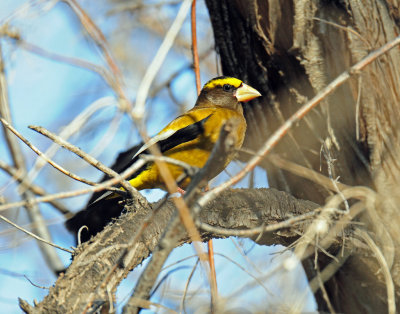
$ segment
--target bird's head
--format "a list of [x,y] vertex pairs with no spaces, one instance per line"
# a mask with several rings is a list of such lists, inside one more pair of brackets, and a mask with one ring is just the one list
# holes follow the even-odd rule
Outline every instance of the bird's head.
[[218,106],[230,108],[235,109],[241,109],[240,103],[249,101],[262,95],[255,89],[238,79],[233,77],[222,76],[212,79],[205,84],[202,90],[196,103],[196,106]]

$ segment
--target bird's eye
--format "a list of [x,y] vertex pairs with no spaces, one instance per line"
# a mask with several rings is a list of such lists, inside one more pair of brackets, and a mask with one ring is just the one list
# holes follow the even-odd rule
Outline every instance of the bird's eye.
[[223,86],[223,90],[227,92],[232,91],[233,87],[232,85],[228,84],[224,84]]

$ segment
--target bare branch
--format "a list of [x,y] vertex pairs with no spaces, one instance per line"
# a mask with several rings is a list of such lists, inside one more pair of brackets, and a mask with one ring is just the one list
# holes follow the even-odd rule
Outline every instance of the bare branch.
[[0,215],[0,219],[1,219],[19,230],[27,234],[37,240],[42,242],[59,249],[67,252],[73,254],[73,251],[62,247],[48,241],[49,240],[44,239],[25,229],[19,226],[8,219],[2,215]]
[[[0,168],[9,174],[14,179],[21,183],[24,181],[25,176],[21,173],[15,168],[11,166],[0,160]],[[61,203],[54,201],[50,201],[49,203],[61,213],[61,214],[66,215],[69,217],[72,217],[73,213]],[[25,187],[30,188],[28,189],[37,195],[42,196],[49,194],[44,190],[44,189],[39,186],[32,183],[29,183],[29,184],[25,182]]]
[[393,280],[388,265],[384,256],[379,248],[368,234],[367,232],[357,228],[355,234],[363,239],[368,245],[375,255],[378,261],[384,276],[386,283],[387,292],[388,314],[396,314],[396,307],[395,290]]
[[107,42],[106,38],[87,13],[81,7],[75,0],[64,0],[73,10],[77,16],[80,20],[82,25],[86,30],[95,43],[99,48],[103,55],[113,75],[114,80],[110,85],[116,92],[121,99],[123,99],[126,104],[129,104],[128,98],[126,96],[123,90],[122,85],[123,80],[122,77],[121,72],[115,61]]
[[[106,174],[111,177],[118,177],[119,175],[118,173],[102,164],[102,163],[93,157],[83,151],[79,148],[71,144],[64,140],[60,137],[56,135],[42,127],[38,126],[30,126],[28,127],[39,133],[44,135],[56,143],[77,155],[90,164]],[[126,191],[130,193],[133,197],[137,192],[129,183],[125,181],[121,181],[120,184],[124,187]]]
[[[5,70],[5,66],[3,60],[1,46],[0,47],[0,117],[4,130],[4,134],[16,169],[23,174],[27,173],[24,157],[18,142],[16,138],[10,133],[11,129],[5,125],[9,125],[5,120],[12,121],[8,100],[6,78],[4,70]],[[30,191],[20,191],[22,198],[26,200],[23,202],[30,220],[33,224],[34,228],[41,238],[45,239],[46,241],[51,242],[51,235],[37,205],[31,202],[33,196]],[[56,273],[65,267],[64,266],[55,250],[51,246],[45,245],[41,242],[38,242],[40,248],[47,263],[52,270]]]
[[74,174],[67,170],[50,159],[26,139],[14,128],[4,119],[0,117],[0,121],[1,121],[4,127],[5,127],[13,133],[23,142],[30,148],[38,155],[48,162],[53,167],[69,177],[80,182],[87,183],[85,184],[92,185],[96,185],[96,183],[85,179]]
[[[66,126],[62,130],[58,136],[66,140],[79,130],[87,123],[91,116],[95,114],[98,111],[107,107],[114,106],[116,103],[116,99],[113,97],[107,96],[109,97],[103,97],[95,101],[88,107],[84,110],[76,117]],[[47,162],[40,158],[36,160],[36,161],[32,168],[29,172],[25,182],[32,182],[37,175],[41,169]],[[54,143],[45,151],[45,155],[51,158],[57,151],[60,147],[58,144]]]
[[68,64],[77,67],[89,70],[98,74],[107,84],[112,85],[113,83],[112,78],[109,72],[103,67],[87,61],[82,59],[70,57],[58,54],[47,50],[41,47],[34,44],[28,42],[23,39],[20,34],[10,29],[6,23],[4,26],[0,28],[0,36],[6,36],[11,39],[15,41],[20,48],[47,59]]
[[[112,179],[106,181],[93,187],[85,189],[72,191],[68,192],[64,192],[48,195],[41,197],[31,199],[29,203],[31,204],[35,204],[43,202],[49,202],[53,200],[72,197],[89,193],[97,192],[109,187],[117,184],[131,175],[140,168],[146,164],[143,160],[139,160],[121,174]],[[25,206],[29,201],[21,201],[2,205],[0,205],[0,211],[21,206]],[[139,199],[144,201],[143,197],[137,193],[135,199]]]
[[[94,300],[108,300],[107,289],[113,291],[128,272],[139,264],[154,250],[176,209],[170,200],[154,214],[154,219],[150,222],[132,249],[126,250],[152,211],[150,207],[143,207],[133,204],[130,209],[113,223],[109,225],[92,240],[79,249],[65,275],[59,278],[43,301],[36,308],[37,312],[43,309],[82,312],[86,305],[91,291],[95,291]],[[308,201],[297,200],[288,194],[271,189],[253,189],[227,190],[217,199],[213,201],[202,209],[201,218],[204,222],[224,228],[253,228],[257,226],[272,224],[306,212],[319,206]],[[299,236],[296,231],[302,232],[309,221],[295,228],[285,228],[282,234],[265,233],[259,241],[260,244],[279,243],[286,246]],[[178,245],[184,241],[190,241],[185,231],[174,245]],[[203,236],[203,242],[213,236],[206,232]],[[112,268],[112,276],[104,283],[104,279]],[[230,219],[226,219],[227,210],[230,214]],[[59,298],[62,294],[62,305]],[[94,266],[97,272],[92,272]]]
[[184,0],[176,17],[174,21],[166,35],[163,41],[152,62],[148,68],[140,85],[137,93],[137,97],[135,106],[133,109],[132,114],[136,120],[142,120],[145,111],[144,109],[147,96],[151,85],[162,64],[176,37],[179,31],[190,8],[192,0]]

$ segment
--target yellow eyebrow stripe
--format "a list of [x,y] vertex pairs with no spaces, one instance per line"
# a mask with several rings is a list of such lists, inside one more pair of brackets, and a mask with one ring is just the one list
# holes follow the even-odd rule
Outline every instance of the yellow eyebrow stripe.
[[242,83],[242,81],[236,78],[231,77],[228,77],[224,78],[214,79],[207,82],[204,86],[204,88],[210,89],[219,86],[223,86],[224,84],[228,84],[233,86],[236,88],[240,87],[240,86]]

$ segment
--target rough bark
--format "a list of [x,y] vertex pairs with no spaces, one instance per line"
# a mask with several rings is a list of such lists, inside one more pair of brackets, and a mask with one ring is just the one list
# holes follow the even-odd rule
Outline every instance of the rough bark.
[[[371,51],[394,39],[399,33],[399,6],[397,2],[376,0],[310,1],[206,0],[215,35],[216,49],[219,53],[224,74],[238,76],[261,91],[265,97],[257,100],[246,108],[249,131],[245,142],[248,148],[257,149],[281,123],[338,75],[363,58]],[[375,234],[375,240],[387,258],[398,297],[400,280],[399,236],[398,227],[400,223],[398,203],[399,188],[399,136],[398,132],[399,118],[400,49],[396,48],[377,60],[343,86],[310,113],[283,139],[274,151],[283,158],[331,177],[351,186],[360,185],[374,188],[376,217],[373,221],[362,218],[368,230]],[[375,313],[387,311],[386,292],[380,276],[375,274],[377,267],[374,260],[358,256],[352,256],[326,285],[327,292],[336,311],[348,313]],[[322,204],[332,192],[315,183],[273,166],[266,161],[263,165],[267,170],[270,185],[293,195]],[[328,310],[321,294],[316,294],[320,310]],[[305,267],[310,277],[314,275],[312,268]],[[319,262],[323,268],[328,261],[321,258]]]
[[[145,259],[152,251],[158,242],[174,211],[173,203],[168,201],[152,216],[152,208],[156,208],[159,204],[132,204],[127,207],[127,212],[107,227],[89,242],[83,244],[78,250],[65,274],[61,275],[44,300],[34,307],[29,306],[25,301],[20,301],[21,306],[27,313],[79,313],[101,307],[108,308],[108,303],[120,282],[126,277],[128,273]],[[202,221],[214,226],[232,229],[247,229],[263,225],[269,225],[313,210],[318,206],[310,201],[299,200],[286,193],[271,189],[242,189],[238,190],[228,190],[202,210],[200,217]],[[258,240],[259,244],[279,243],[283,245],[288,245],[298,238],[311,221],[307,221],[281,230],[280,232],[266,233]],[[138,232],[145,221],[150,221],[141,236],[137,237]],[[204,240],[219,236],[203,232]],[[183,233],[179,244],[189,241],[187,235]],[[337,249],[340,240],[334,242]]]

